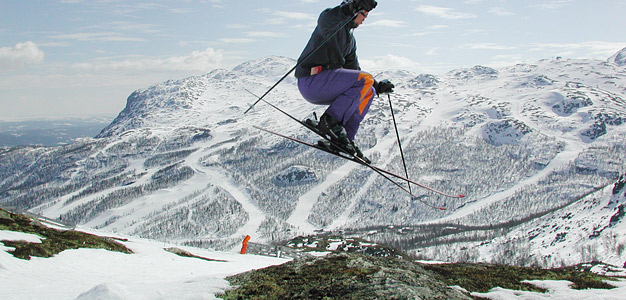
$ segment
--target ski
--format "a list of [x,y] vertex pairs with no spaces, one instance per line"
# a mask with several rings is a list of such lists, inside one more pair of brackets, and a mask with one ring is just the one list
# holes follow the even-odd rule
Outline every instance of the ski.
[[[264,128],[258,126],[254,126],[255,128],[280,137],[323,151],[336,156],[368,167],[380,174],[383,173],[418,186],[434,193],[444,196],[454,198],[461,198],[466,197],[463,195],[454,195],[440,191],[431,187],[426,186],[415,181],[394,173],[367,163],[356,157],[315,144],[311,143],[289,136]],[[396,182],[385,176],[383,176],[396,185],[400,187],[414,198],[419,201],[430,207],[442,210],[447,209],[444,207],[440,207],[432,205],[422,200],[421,198],[414,195]]]
[[350,156],[345,153],[337,151],[334,151],[328,148],[315,144],[310,143],[290,136],[285,135],[263,128],[254,125],[255,128],[290,140],[310,147],[315,148],[336,156],[364,165],[369,166],[382,172],[386,174],[407,182],[411,183],[434,193],[444,196],[452,198],[463,198],[466,196],[463,194],[450,194],[425,185],[395,173],[386,170],[370,164],[365,163],[360,160],[356,159],[352,156]]

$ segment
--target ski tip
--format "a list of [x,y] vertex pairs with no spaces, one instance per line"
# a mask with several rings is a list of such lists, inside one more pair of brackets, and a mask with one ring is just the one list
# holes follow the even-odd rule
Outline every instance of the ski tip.
[[245,110],[243,114],[245,115],[246,114],[251,110],[253,109],[254,105],[252,105],[246,110]]
[[439,207],[440,210],[448,210],[444,207]]
[[457,198],[463,198],[467,195],[461,194],[457,196],[459,197]]

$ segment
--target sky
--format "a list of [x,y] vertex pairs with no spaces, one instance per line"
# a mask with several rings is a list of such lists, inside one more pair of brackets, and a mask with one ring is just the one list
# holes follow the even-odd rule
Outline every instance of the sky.
[[[246,61],[274,55],[296,59],[306,44],[321,10],[340,4],[340,0],[281,0],[263,1],[241,0],[165,0],[157,1],[127,0],[0,0],[0,121],[53,117],[88,116],[116,116],[125,106],[127,97],[134,91],[163,81],[205,74],[216,68],[230,69]],[[626,46],[626,19],[622,16],[626,8],[625,0],[380,0],[377,7],[370,13],[364,24],[354,31],[358,47],[357,53],[363,70],[373,72],[390,69],[405,69],[419,73],[442,74],[455,69],[483,65],[496,68],[558,57],[575,58],[606,59]]]

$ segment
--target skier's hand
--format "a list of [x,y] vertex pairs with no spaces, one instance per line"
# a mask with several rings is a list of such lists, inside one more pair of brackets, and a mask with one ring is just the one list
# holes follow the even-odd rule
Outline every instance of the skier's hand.
[[355,0],[356,8],[357,12],[364,10],[369,12],[370,11],[374,9],[377,5],[377,2],[374,0]]
[[362,11],[369,11],[373,9],[377,6],[377,2],[374,0],[351,0],[353,1],[349,1],[344,4],[344,8],[347,9],[346,13],[351,13],[349,14],[354,15]]
[[388,80],[382,80],[382,81],[374,83],[374,87],[376,91],[377,94],[392,93],[393,93],[393,89],[395,88],[395,85]]

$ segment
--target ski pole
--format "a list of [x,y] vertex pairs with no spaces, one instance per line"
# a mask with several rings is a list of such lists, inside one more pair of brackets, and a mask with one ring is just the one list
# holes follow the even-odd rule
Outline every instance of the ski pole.
[[244,113],[245,115],[249,111],[268,94],[279,84],[297,68],[301,63],[305,61],[316,52],[323,46],[343,28],[353,21],[360,12],[355,13],[350,19],[343,23],[334,30],[334,32],[321,42],[319,46],[317,47],[291,69],[280,79],[250,106]]
[[[395,115],[393,110],[391,98],[389,93],[387,93],[388,98],[394,126],[397,138],[399,148],[402,160],[405,173],[406,177],[409,178],[408,172],[405,159],[402,148],[399,134],[396,122]],[[410,192],[411,190],[411,186],[409,182],[407,180],[407,184],[408,186]]]

